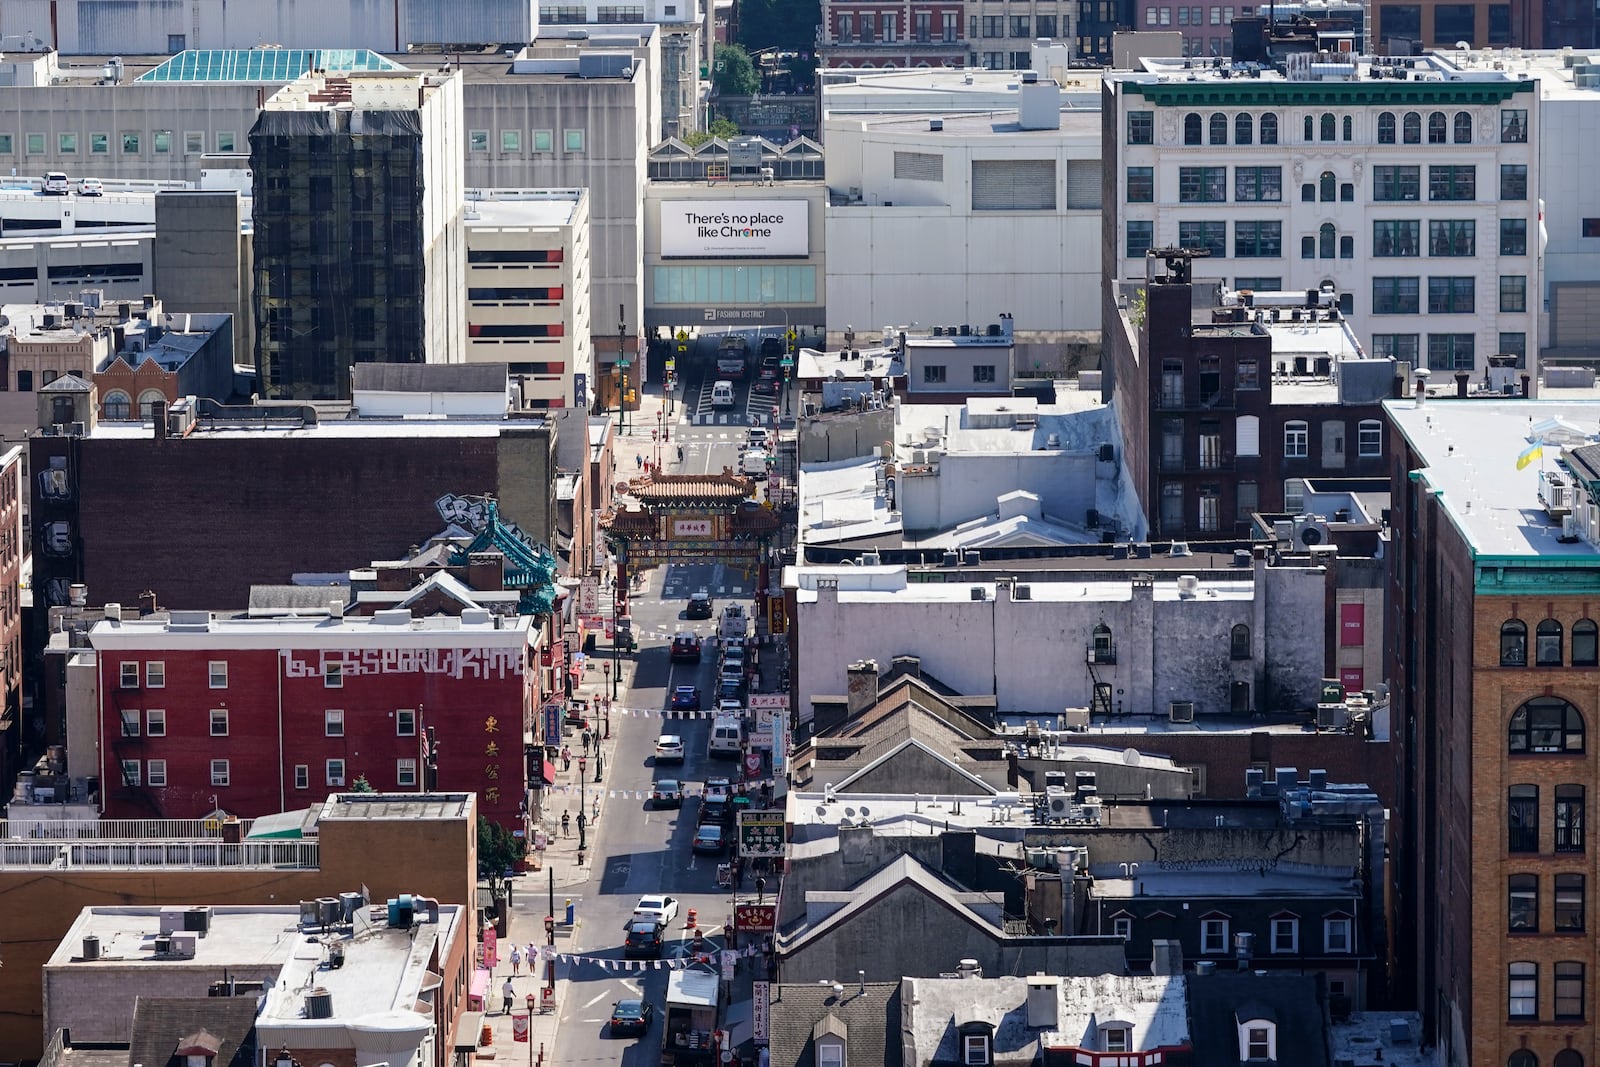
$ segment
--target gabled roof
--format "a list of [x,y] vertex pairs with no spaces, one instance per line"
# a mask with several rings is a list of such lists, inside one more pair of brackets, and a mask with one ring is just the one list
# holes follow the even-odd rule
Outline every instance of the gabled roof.
[[465,608],[481,607],[473,590],[447,572],[441,570],[433,573],[413,588],[396,606],[408,608],[432,593],[437,592],[450,599],[459,603]]
[[1329,1067],[1331,1060],[1325,985],[1320,975],[1296,975],[1276,971],[1269,974],[1231,973],[1187,976],[1186,993],[1193,1045],[1192,1067],[1239,1067],[1238,1024],[1248,1018],[1269,1018],[1277,1023],[1277,1046],[1283,1063],[1283,1050],[1292,1050],[1295,1067]]
[[844,790],[858,780],[874,771],[909,749],[923,752],[933,759],[949,767],[952,773],[967,781],[981,793],[995,794],[999,791],[976,775],[962,768],[947,754],[936,751],[929,745],[914,737],[905,739],[856,769],[844,779],[836,784],[836,788]]
[[61,375],[39,388],[38,392],[75,393],[90,393],[94,387],[92,383],[73,373],[68,372]]
[[145,1067],[166,1067],[174,1056],[186,1054],[180,1049],[191,1044],[214,1047],[209,1067],[251,1067],[255,1058],[254,1031],[257,995],[253,992],[241,996],[172,998],[139,996],[135,1003],[128,1063]]
[[967,904],[963,898],[985,896],[966,892],[909,855],[901,854],[848,891],[849,900],[823,919],[798,931],[790,937],[778,939],[781,951],[792,951],[830,934],[843,924],[865,913],[881,899],[903,886],[908,886],[936,900],[969,924],[990,936],[998,937],[1002,932]]
[[886,1067],[903,1067],[900,1033],[902,1001],[899,982],[852,984],[837,996],[830,985],[804,984],[774,984],[770,992],[770,1033],[769,1054],[771,1067],[816,1067],[814,1040],[819,1026],[828,1034],[842,1028],[847,1063]]

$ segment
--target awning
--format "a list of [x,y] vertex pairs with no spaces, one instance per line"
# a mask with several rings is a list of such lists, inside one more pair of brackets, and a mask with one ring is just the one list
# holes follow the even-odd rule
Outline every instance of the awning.
[[485,1004],[489,989],[491,978],[491,971],[486,968],[480,967],[475,969],[469,993],[469,1004],[476,1002],[475,1006],[481,1009]]
[[454,1041],[454,1052],[473,1051],[477,1048],[482,1027],[483,1012],[477,1011],[468,1011],[461,1014]]
[[554,785],[556,780],[556,768],[554,762],[547,759],[540,760],[540,774],[546,785]]

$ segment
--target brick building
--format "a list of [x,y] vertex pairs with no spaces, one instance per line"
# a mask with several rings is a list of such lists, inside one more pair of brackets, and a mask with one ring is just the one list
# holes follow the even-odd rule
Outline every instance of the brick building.
[[1594,990],[1600,955],[1586,920],[1588,891],[1598,884],[1586,839],[1589,799],[1600,786],[1585,734],[1600,722],[1600,623],[1600,450],[1593,430],[1600,412],[1598,401],[1438,400],[1421,398],[1384,404],[1395,438],[1392,462],[1394,494],[1388,615],[1392,623],[1390,675],[1395,711],[1397,806],[1394,963],[1397,989],[1424,1013],[1424,1043],[1437,1043],[1443,1064],[1576,1067],[1600,1059]]
[[[225,617],[189,610],[142,618],[110,616],[92,628],[89,639],[97,654],[101,809],[106,818],[200,818],[219,808],[246,818],[291,809],[362,779],[378,791],[401,792],[440,788],[475,792],[482,815],[521,830],[536,802],[523,753],[524,739],[537,735],[540,673],[535,666],[543,634],[531,617],[496,617],[485,609],[467,609],[456,617],[414,618],[409,608],[391,609],[356,619],[335,608],[323,616]],[[428,777],[430,732],[437,733],[436,777]]]

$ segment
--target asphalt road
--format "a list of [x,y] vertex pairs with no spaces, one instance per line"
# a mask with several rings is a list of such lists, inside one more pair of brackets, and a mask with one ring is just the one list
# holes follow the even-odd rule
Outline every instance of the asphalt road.
[[[707,757],[708,722],[622,715],[613,712],[612,729],[616,747],[602,787],[609,791],[601,822],[591,829],[590,879],[577,900],[579,923],[571,938],[558,941],[558,951],[621,960],[624,925],[641,895],[663,892],[680,899],[679,919],[669,931],[668,955],[685,955],[690,947],[683,921],[691,907],[698,911],[700,928],[715,946],[729,917],[729,896],[716,888],[717,858],[690,853],[698,801],[689,799],[681,810],[652,811],[641,801],[620,798],[650,788],[656,778],[677,778],[695,788],[708,777],[736,774],[735,763]],[[667,971],[613,972],[593,963],[572,968],[555,1048],[545,1063],[569,1067],[606,1064],[658,1064]],[[664,709],[675,685],[699,684],[704,697],[714,695],[714,661],[709,655],[699,664],[670,664],[667,638],[649,636],[683,630],[709,636],[715,620],[690,621],[681,617],[690,593],[703,588],[711,592],[719,607],[729,599],[743,600],[749,609],[755,577],[720,565],[672,566],[649,573],[646,588],[631,600],[634,625],[642,638],[632,682],[622,703],[630,708]],[[695,407],[680,404],[663,465],[667,471],[714,472],[735,462],[744,429],[686,424]],[[656,1006],[656,1019],[646,1037],[609,1038],[606,1027],[614,1000],[642,995]],[[661,731],[683,736],[687,758],[683,766],[654,767],[654,743]],[[683,467],[672,458],[679,442],[686,448]]]

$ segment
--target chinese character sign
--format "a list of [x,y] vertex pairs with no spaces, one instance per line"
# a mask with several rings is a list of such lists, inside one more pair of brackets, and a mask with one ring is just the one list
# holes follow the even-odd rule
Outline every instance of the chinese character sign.
[[783,811],[746,811],[739,814],[740,855],[750,858],[778,858],[784,856],[785,832]]

